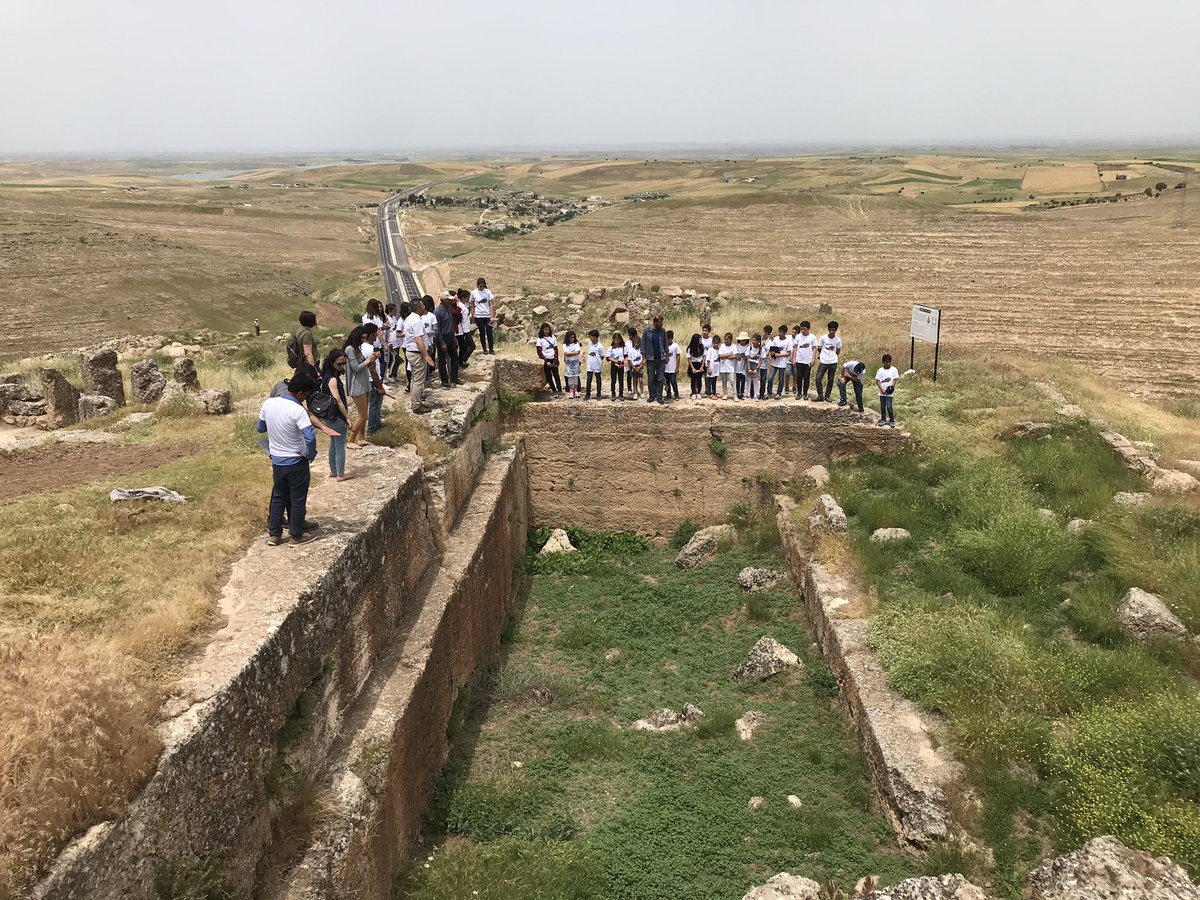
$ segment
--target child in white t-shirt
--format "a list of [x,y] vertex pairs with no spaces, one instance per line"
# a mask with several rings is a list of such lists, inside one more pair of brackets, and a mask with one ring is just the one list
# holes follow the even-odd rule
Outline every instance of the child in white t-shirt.
[[882,367],[876,371],[875,380],[879,391],[880,407],[880,417],[878,425],[882,426],[886,424],[890,427],[895,427],[894,404],[894,389],[900,378],[900,374],[897,368],[892,365],[892,358],[890,354],[884,354],[882,358]]
[[582,348],[574,331],[568,331],[565,336],[562,351],[564,366],[564,378],[569,396],[576,399],[580,392],[580,380]]
[[793,337],[793,356],[795,372],[795,385],[797,398],[809,399],[810,379],[814,352],[817,342],[817,336],[811,333],[809,321],[805,320],[800,323],[799,330]]
[[561,395],[562,389],[559,375],[557,339],[553,335],[552,326],[548,323],[543,323],[539,331],[539,336],[536,342],[537,353],[543,364],[545,384],[554,394]]
[[736,348],[732,332],[727,332],[723,337],[719,354],[719,371],[722,399],[731,399],[731,386],[733,385],[736,365]]
[[666,401],[676,400],[680,398],[678,383],[678,370],[682,353],[682,349],[679,344],[675,342],[673,331],[668,330],[665,335],[668,343],[667,352],[667,357],[664,368],[664,387],[663,396]]
[[591,329],[588,334],[589,339],[587,348],[586,367],[587,374],[585,399],[591,399],[592,393],[593,379],[596,385],[596,401],[602,400],[602,367],[605,356],[605,351],[600,341],[600,335],[598,329]]
[[635,333],[631,336],[630,345],[626,350],[627,360],[626,372],[632,397],[639,400],[642,396],[643,376],[643,353],[641,349],[640,337]]
[[743,331],[738,334],[735,345],[734,367],[735,385],[735,399],[740,400],[744,398],[746,391],[746,386],[748,362],[748,356],[750,349],[750,339],[747,332]]
[[761,334],[755,333],[752,338],[746,352],[748,394],[749,399],[756,399],[759,394],[759,380],[761,367],[764,363],[763,357],[764,351]]
[[[842,340],[837,334],[839,324],[835,321],[830,321],[827,326],[828,332],[820,337],[817,342],[817,346],[819,362],[816,379],[817,393],[817,402],[830,402],[834,384],[837,379],[837,365],[842,344]],[[827,377],[828,383],[822,384]]]
[[610,396],[613,401],[617,400],[619,390],[619,399],[624,400],[625,380],[626,352],[623,335],[619,332],[614,332],[611,345],[606,354],[610,364]]
[[706,396],[713,400],[717,398],[717,383],[719,372],[721,352],[721,339],[719,335],[713,335],[710,347],[705,351],[706,365]]
[[[772,342],[771,371],[768,384],[768,394],[774,386],[776,399],[781,398],[785,388],[792,348],[792,342],[789,333],[789,326],[785,324],[780,326],[777,334]],[[777,380],[779,386],[775,386]]]

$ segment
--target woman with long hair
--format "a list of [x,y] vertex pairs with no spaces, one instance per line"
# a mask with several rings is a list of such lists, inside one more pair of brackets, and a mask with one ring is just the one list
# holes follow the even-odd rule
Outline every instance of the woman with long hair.
[[556,395],[562,392],[558,362],[558,349],[557,340],[553,335],[553,327],[548,323],[543,323],[539,330],[539,334],[536,344],[536,352],[543,364],[543,378],[546,386]]
[[690,379],[690,392],[692,401],[701,399],[704,393],[704,383],[706,356],[700,333],[693,333],[687,347],[688,372]]
[[323,391],[333,399],[332,418],[325,420],[327,425],[337,434],[330,436],[329,458],[330,476],[344,482],[349,476],[345,475],[346,439],[349,427],[349,416],[346,404],[346,392],[342,378],[347,365],[347,359],[344,351],[334,347],[326,357],[323,364],[321,384]]
[[356,417],[349,430],[347,441],[347,449],[359,449],[366,444],[365,437],[372,386],[371,367],[375,362],[375,355],[365,356],[361,346],[367,338],[366,327],[374,329],[375,325],[365,326],[361,325],[355,327],[348,336],[343,349],[347,364],[347,392],[356,409]]

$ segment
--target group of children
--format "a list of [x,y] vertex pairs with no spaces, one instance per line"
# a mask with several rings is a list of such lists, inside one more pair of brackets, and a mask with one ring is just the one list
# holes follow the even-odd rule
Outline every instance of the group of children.
[[[785,396],[830,403],[835,382],[839,391],[839,407],[849,406],[848,389],[853,390],[856,409],[863,413],[863,388],[866,365],[858,360],[841,361],[842,342],[836,321],[829,322],[823,335],[813,333],[808,320],[792,328],[782,324],[776,333],[771,325],[764,325],[762,333],[714,334],[707,324],[682,349],[671,331],[666,331],[667,351],[664,372],[663,398],[668,401],[680,399],[678,373],[684,365],[690,380],[690,399],[763,400]],[[582,396],[589,399],[603,399],[602,372],[607,361],[610,378],[609,391],[611,400],[642,398],[645,364],[639,333],[631,327],[627,335],[614,331],[609,347],[603,347],[598,329],[590,330],[586,347],[581,345],[574,331],[567,331],[561,347],[566,395],[574,399],[581,396],[581,373],[586,370],[586,384]],[[895,426],[894,389],[901,376],[890,355],[885,353],[874,376],[880,402],[880,425]],[[543,361],[547,385],[556,395],[564,392],[559,376],[559,345],[548,322],[541,326],[536,344],[538,357]],[[811,382],[815,380],[815,397],[810,398]]]

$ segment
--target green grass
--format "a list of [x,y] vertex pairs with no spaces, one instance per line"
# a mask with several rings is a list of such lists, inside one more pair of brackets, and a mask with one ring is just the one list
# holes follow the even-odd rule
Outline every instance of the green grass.
[[[758,637],[769,633],[804,657],[811,640],[799,623],[799,599],[789,582],[759,596],[774,610],[769,625],[748,620],[735,576],[744,565],[784,566],[776,552],[728,548],[706,567],[703,581],[674,567],[674,549],[652,547],[636,536],[571,531],[578,555],[527,558],[528,582],[496,672],[487,681],[454,745],[426,825],[425,850],[397,885],[397,897],[725,898],[738,896],[782,869],[851,884],[864,873],[881,874],[888,883],[913,873],[916,863],[895,853],[887,824],[871,811],[866,766],[831,695],[828,672],[817,660],[807,660],[816,678],[795,671],[758,686],[738,686],[729,675]],[[694,730],[654,735],[628,729],[633,721],[660,707],[677,708],[696,702],[707,714]],[[751,708],[770,719],[750,743],[737,740],[733,722]],[[745,805],[754,794],[768,797],[767,808],[752,813]],[[788,794],[801,796],[803,811],[789,808]],[[547,535],[534,533],[531,550]],[[606,660],[609,647],[622,652]]]
[[[1097,834],[1112,833],[1138,846],[1171,856],[1196,872],[1200,866],[1200,817],[1193,813],[1191,767],[1148,747],[1155,741],[1135,728],[1170,721],[1171,740],[1182,749],[1200,745],[1200,717],[1187,691],[1200,666],[1195,647],[1133,645],[1120,631],[1114,614],[1124,590],[1135,585],[1161,594],[1193,628],[1200,622],[1200,515],[1188,506],[1153,505],[1130,511],[1111,503],[1115,491],[1140,489],[1143,482],[1120,465],[1091,424],[1061,424],[1043,439],[992,442],[991,452],[969,453],[943,439],[965,398],[948,397],[916,421],[917,448],[886,460],[868,460],[834,467],[834,490],[850,518],[852,540],[881,601],[869,638],[896,689],[948,719],[948,735],[984,805],[977,830],[995,852],[997,892],[1016,897],[1023,874],[1045,854],[1047,841],[1065,849]],[[869,533],[887,525],[909,528],[913,538],[903,544],[871,544]],[[1079,536],[1067,535],[1064,523],[1077,515],[1096,522]],[[1121,748],[1141,740],[1137,754]]]

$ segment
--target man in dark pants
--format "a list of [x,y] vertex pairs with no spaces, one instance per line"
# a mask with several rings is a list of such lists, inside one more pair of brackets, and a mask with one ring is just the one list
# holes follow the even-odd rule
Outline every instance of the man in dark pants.
[[438,351],[437,358],[439,375],[443,387],[462,384],[459,377],[459,358],[457,341],[455,336],[454,309],[456,302],[456,295],[449,291],[441,293],[439,306],[434,310],[438,325],[437,338]]
[[270,397],[264,402],[257,425],[258,432],[267,434],[269,454],[272,462],[273,485],[268,522],[268,545],[277,546],[284,543],[283,530],[284,509],[288,509],[290,543],[303,544],[315,539],[308,533],[318,527],[316,523],[306,519],[306,508],[310,477],[309,462],[316,457],[316,436],[303,403],[316,387],[315,379],[306,371],[299,370],[288,380],[288,390],[276,397]]
[[649,385],[649,397],[647,402],[663,404],[664,368],[666,363],[668,343],[661,316],[654,316],[652,325],[644,329],[641,339]]

